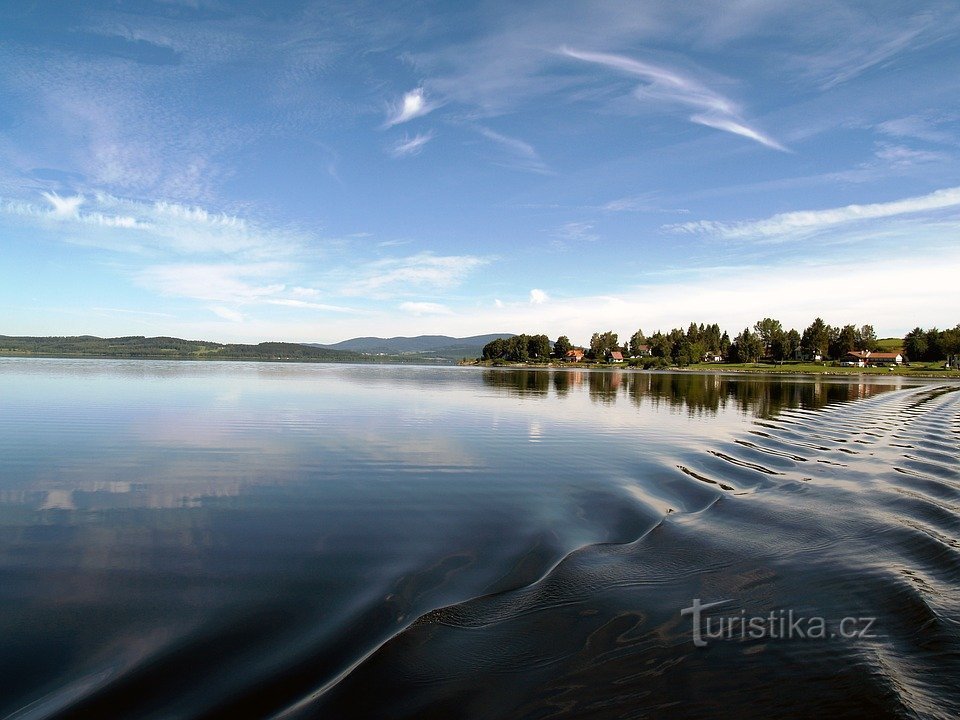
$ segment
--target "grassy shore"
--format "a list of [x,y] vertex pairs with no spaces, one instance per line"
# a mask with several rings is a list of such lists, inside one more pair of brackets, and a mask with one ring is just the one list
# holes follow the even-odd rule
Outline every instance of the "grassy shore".
[[[884,367],[849,367],[828,362],[824,363],[699,363],[683,367],[671,366],[656,369],[686,372],[806,374],[847,376],[866,375],[895,376],[924,378],[937,377],[960,379],[960,371],[953,369],[944,369],[943,362],[923,363],[913,363],[907,365]],[[556,361],[544,363],[529,362],[523,363],[475,360],[460,363],[484,367],[593,369],[600,370],[643,370],[643,368],[625,363],[607,363],[587,362],[575,363]]]

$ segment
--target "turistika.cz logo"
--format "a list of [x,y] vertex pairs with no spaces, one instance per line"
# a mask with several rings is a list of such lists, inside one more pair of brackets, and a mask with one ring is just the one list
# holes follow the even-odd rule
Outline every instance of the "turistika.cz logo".
[[873,617],[843,617],[837,625],[832,625],[823,617],[797,614],[793,609],[779,609],[770,611],[767,615],[748,616],[742,608],[737,615],[707,615],[708,611],[732,603],[730,599],[704,603],[698,598],[694,598],[691,607],[680,609],[681,616],[691,615],[693,642],[696,647],[706,647],[710,640],[756,640],[761,639],[782,640],[826,640],[837,639],[850,640],[871,639],[876,637],[873,628],[877,620]]

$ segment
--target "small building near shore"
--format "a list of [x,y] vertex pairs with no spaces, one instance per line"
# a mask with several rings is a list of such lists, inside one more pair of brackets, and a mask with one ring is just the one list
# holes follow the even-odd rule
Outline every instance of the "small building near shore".
[[584,358],[584,350],[579,348],[575,348],[568,351],[565,356],[565,362],[581,362]]
[[650,346],[646,344],[641,345],[637,346],[637,350],[634,354],[635,357],[652,357],[652,350]]
[[619,363],[624,362],[623,354],[619,351],[608,351],[606,354],[606,358],[607,362]]
[[898,365],[903,363],[903,357],[901,353],[897,352],[874,352],[867,350],[862,351],[854,351],[848,352],[845,356],[845,360],[849,361],[856,362],[857,366],[862,367],[869,365],[894,364]]

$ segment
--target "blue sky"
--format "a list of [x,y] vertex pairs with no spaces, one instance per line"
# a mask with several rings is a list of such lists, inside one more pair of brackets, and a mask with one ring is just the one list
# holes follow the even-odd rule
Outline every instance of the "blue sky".
[[359,335],[470,334],[501,331],[563,333],[582,343],[594,330],[648,331],[704,320],[737,330],[768,314],[801,329],[817,314],[832,324],[873,323],[881,335],[899,335],[914,326],[953,326],[960,318],[960,6],[953,2],[546,2],[542,3],[158,2],[2,3],[0,17],[0,334],[161,334],[218,340],[331,342]]

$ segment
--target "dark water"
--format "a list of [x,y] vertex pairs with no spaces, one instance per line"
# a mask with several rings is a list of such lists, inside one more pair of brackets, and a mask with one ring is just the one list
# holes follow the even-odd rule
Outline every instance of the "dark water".
[[[793,379],[685,374],[554,372],[304,365],[0,359],[0,718],[377,718],[960,717],[960,385],[895,379]],[[700,635],[730,618],[774,617],[761,635],[709,638],[696,648],[692,616],[680,614],[695,600],[728,602],[702,615]],[[808,620],[803,638],[777,624],[788,612]],[[818,617],[828,631],[811,638]]]

